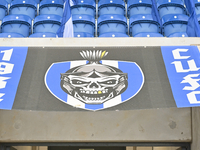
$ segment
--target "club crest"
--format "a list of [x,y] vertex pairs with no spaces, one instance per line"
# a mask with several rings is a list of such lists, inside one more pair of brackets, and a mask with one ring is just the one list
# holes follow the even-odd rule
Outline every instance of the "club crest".
[[104,60],[102,59],[108,55],[108,52],[100,50],[94,51],[91,50],[81,51],[80,54],[84,60],[53,63],[49,68],[46,73],[45,78],[45,82],[46,86],[51,93],[57,98],[62,101],[74,107],[90,110],[94,111],[111,107],[119,104],[131,99],[133,97],[139,92],[142,87],[144,83],[144,76],[139,66],[135,62],[131,62],[108,60]]

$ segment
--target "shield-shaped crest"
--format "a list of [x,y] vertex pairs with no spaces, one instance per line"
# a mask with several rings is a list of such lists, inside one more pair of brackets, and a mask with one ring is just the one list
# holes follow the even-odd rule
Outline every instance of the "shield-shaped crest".
[[48,69],[45,76],[45,82],[46,86],[51,93],[58,99],[65,103],[74,107],[90,110],[94,111],[104,109],[115,106],[133,98],[141,89],[144,83],[144,76],[142,71],[140,67],[134,62],[121,61],[113,60],[101,60],[109,53],[105,51],[82,51],[81,53],[82,57],[87,60],[79,60],[53,63]]

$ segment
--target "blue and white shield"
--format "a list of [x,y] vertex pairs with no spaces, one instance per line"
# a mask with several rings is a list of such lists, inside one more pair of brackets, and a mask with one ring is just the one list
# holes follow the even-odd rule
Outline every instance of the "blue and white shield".
[[107,65],[120,69],[123,73],[127,73],[128,77],[128,86],[126,90],[121,94],[106,101],[100,104],[88,104],[81,101],[63,91],[60,85],[61,75],[61,74],[66,72],[68,70],[75,67],[87,64],[87,60],[79,61],[70,61],[53,63],[48,69],[45,75],[45,82],[46,86],[51,93],[52,94],[58,99],[63,102],[74,107],[89,110],[95,111],[115,106],[129,100],[134,100],[133,97],[140,91],[143,86],[144,82],[144,76],[142,71],[140,67],[134,62],[119,61],[111,60],[103,60],[101,61],[102,65]]

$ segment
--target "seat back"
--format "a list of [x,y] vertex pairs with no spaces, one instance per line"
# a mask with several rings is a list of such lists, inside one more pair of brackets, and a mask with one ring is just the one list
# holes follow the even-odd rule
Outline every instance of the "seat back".
[[197,17],[198,22],[200,25],[200,14],[198,14]]
[[195,6],[195,10],[197,15],[200,14],[200,1],[198,0],[194,0]]
[[82,38],[83,37],[94,37],[92,34],[84,32],[74,32],[74,37]]
[[37,4],[41,3],[39,2],[43,0],[35,0]]
[[44,33],[34,33],[29,36],[29,38],[56,38],[56,34],[54,33],[46,32],[42,32]]
[[99,0],[98,7],[98,13],[99,17],[101,15],[110,14],[125,15],[125,5],[124,1],[120,0],[101,0],[100,2]]
[[31,31],[31,23],[32,25],[31,18],[29,16],[25,15],[9,15],[5,17],[4,17],[2,21],[1,30],[2,28],[2,33],[17,33],[21,34],[25,37],[28,37]]
[[127,34],[128,32],[127,20],[125,16],[121,15],[101,15],[98,19],[98,26],[97,31],[99,36],[100,35],[104,33],[110,32],[114,32]]
[[171,14],[186,14],[187,10],[186,12],[186,9],[182,0],[159,0],[157,3],[157,5],[160,17],[161,19],[164,15]]
[[8,4],[5,0],[1,0],[0,7],[0,20],[2,20],[7,14]]
[[61,24],[62,17],[58,15],[41,15],[37,16],[34,20],[33,29],[33,33],[46,32],[56,33],[59,28]]
[[170,14],[163,16],[162,20],[162,24],[163,30],[162,29],[163,35],[164,35],[168,37],[170,34],[178,32],[186,32],[188,20],[190,18],[186,15],[180,14],[175,15],[173,14]]
[[12,14],[10,15],[14,14],[27,15],[32,19],[34,19],[37,14],[37,3],[35,1],[31,0],[15,0],[11,2],[9,10],[9,14]]
[[129,24],[129,32],[131,36],[134,36],[139,33],[144,32],[152,32],[159,33],[161,32],[160,25],[157,21],[153,20],[153,19],[152,15],[134,15],[130,17]]
[[143,14],[151,14],[152,10],[152,1],[150,0],[129,0],[127,4],[127,15],[129,19],[132,15]]
[[24,36],[18,33],[0,33],[0,38],[24,38]]
[[74,32],[80,32],[89,33],[93,35],[95,34],[95,18],[93,16],[87,15],[72,15],[73,25]]
[[121,33],[112,32],[114,33],[110,32],[107,32],[109,33],[104,33],[99,36],[100,37],[129,37],[127,34]]
[[13,0],[6,0],[9,5],[12,1]]
[[42,15],[58,15],[62,17],[63,13],[63,0],[42,0],[39,5],[39,14]]
[[71,6],[71,11],[72,15],[85,15],[83,14],[87,15],[90,15],[94,17],[96,17],[96,3],[92,0],[78,0],[76,5]]
[[159,33],[151,32],[143,32],[141,33],[135,34],[134,37],[163,37],[163,35]]
[[183,32],[176,32],[171,34],[167,37],[188,37],[187,33]]

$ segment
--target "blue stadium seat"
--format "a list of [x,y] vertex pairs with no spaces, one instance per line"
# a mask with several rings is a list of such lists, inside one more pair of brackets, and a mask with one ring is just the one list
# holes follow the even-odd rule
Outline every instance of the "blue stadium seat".
[[157,3],[157,5],[160,17],[161,19],[164,15],[171,14],[186,14],[186,9],[182,0],[159,0]]
[[71,6],[71,11],[72,15],[81,15],[85,14],[86,15],[90,15],[94,17],[96,17],[96,3],[92,0],[78,0],[77,5],[75,5]]
[[200,26],[200,13],[199,15],[198,13],[197,18],[199,24]]
[[33,33],[46,32],[56,33],[59,28],[61,24],[62,17],[58,15],[41,15],[37,16],[34,20],[33,27]]
[[41,3],[39,2],[43,0],[35,0],[37,4]]
[[94,37],[92,34],[84,32],[75,32],[74,35],[74,37]]
[[136,37],[163,37],[163,35],[159,33],[151,32],[142,32],[144,33],[139,33],[133,36]]
[[9,16],[5,16],[2,21],[1,30],[2,28],[2,33],[17,33],[21,34],[25,37],[28,37],[30,32],[31,32],[31,18],[29,16],[25,15],[7,15]]
[[144,32],[154,32],[159,33],[161,32],[160,28],[160,24],[156,21],[154,21],[152,15],[142,15],[138,14],[140,15],[134,15],[130,17],[129,24],[130,29],[129,32],[131,36],[134,36],[139,33]]
[[6,0],[9,5],[12,1],[13,0]]
[[143,14],[151,14],[152,10],[152,1],[150,0],[129,0],[127,4],[127,9],[128,7],[127,11],[127,15],[129,19],[132,15]]
[[84,32],[89,33],[93,35],[94,35],[95,31],[95,18],[93,16],[87,15],[72,15],[73,25],[74,32]]
[[0,7],[0,20],[1,20],[7,15],[7,11],[8,5],[7,1],[3,0],[1,0]]
[[98,26],[97,31],[99,36],[100,35],[104,33],[111,32],[115,32],[127,34],[128,30],[127,21],[126,17],[122,15],[101,15],[98,19]]
[[54,15],[58,15],[62,17],[63,13],[63,0],[42,0],[39,5],[39,14],[42,15],[47,15],[51,14]]
[[99,0],[98,7],[98,13],[99,17],[101,15],[110,14],[125,15],[125,4],[123,0],[101,0],[100,2]]
[[20,14],[21,15],[27,15],[32,19],[34,19],[37,14],[37,3],[33,0],[15,0],[11,2],[9,10],[9,14],[12,15],[16,14],[16,15]]
[[162,24],[163,30],[162,29],[163,35],[164,35],[168,37],[170,34],[178,32],[186,32],[187,25],[189,17],[187,15],[179,14],[176,15],[170,14],[163,16],[162,20]]
[[114,33],[110,32],[107,32],[109,33],[104,33],[99,36],[100,37],[129,37],[127,34],[121,33],[112,32]]
[[200,14],[200,1],[198,0],[194,0],[195,6],[195,10],[197,15]]
[[0,33],[0,38],[24,38],[24,36],[18,33]]
[[187,33],[183,32],[176,32],[171,34],[167,37],[188,37]]
[[29,38],[54,38],[57,36],[55,35],[57,34],[48,32],[44,32],[42,33],[35,33],[30,35]]

